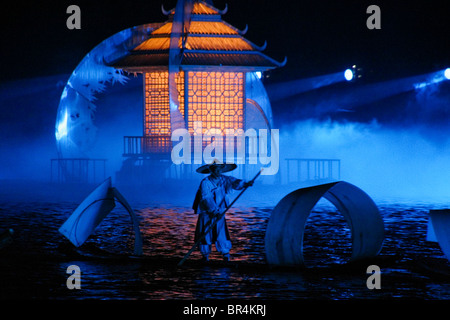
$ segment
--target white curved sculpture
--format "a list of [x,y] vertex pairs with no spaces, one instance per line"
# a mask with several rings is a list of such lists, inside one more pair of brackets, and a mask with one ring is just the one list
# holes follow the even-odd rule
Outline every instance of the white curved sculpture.
[[59,229],[59,232],[65,236],[77,247],[81,246],[94,231],[100,223],[115,207],[115,199],[120,202],[129,213],[135,234],[134,245],[134,254],[138,256],[143,254],[143,248],[142,238],[139,227],[139,223],[135,214],[128,203],[123,196],[119,193],[117,189],[111,186],[111,178],[108,178],[89,194],[85,199]]
[[427,241],[437,241],[446,257],[450,261],[450,209],[444,209],[442,210],[430,210],[429,213],[431,223],[429,223],[428,228]]
[[306,223],[311,211],[318,201],[323,197],[328,200],[342,213],[351,229],[352,237],[352,254],[351,261],[377,256],[381,250],[384,239],[384,224],[378,209],[374,202],[364,191],[349,183],[341,181],[296,190],[283,198],[274,209],[269,221],[266,232],[265,243],[267,261],[270,265],[293,266],[304,266],[303,249],[303,237]]

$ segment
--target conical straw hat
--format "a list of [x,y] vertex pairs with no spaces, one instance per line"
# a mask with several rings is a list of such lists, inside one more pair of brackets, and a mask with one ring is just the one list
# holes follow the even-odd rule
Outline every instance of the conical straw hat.
[[231,171],[237,168],[237,165],[232,163],[227,163],[225,164],[218,160],[219,159],[215,159],[212,163],[204,165],[195,170],[199,173],[206,174],[211,173],[210,167],[215,166],[219,168],[219,173],[222,173]]

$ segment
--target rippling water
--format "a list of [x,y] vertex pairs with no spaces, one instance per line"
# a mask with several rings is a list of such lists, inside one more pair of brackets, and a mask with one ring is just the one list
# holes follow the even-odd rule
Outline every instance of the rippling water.
[[[227,215],[228,223],[233,243],[232,260],[242,264],[228,266],[215,264],[207,265],[187,263],[183,268],[175,268],[177,263],[191,247],[197,218],[190,208],[165,205],[134,205],[139,220],[144,241],[144,259],[110,259],[74,254],[67,240],[57,230],[78,205],[70,202],[49,203],[43,202],[1,202],[0,207],[0,228],[14,228],[14,243],[0,250],[0,298],[5,299],[190,299],[224,298],[267,299],[294,299],[303,298],[326,299],[395,299],[399,298],[440,299],[450,299],[450,282],[448,277],[430,269],[450,271],[449,265],[437,243],[426,242],[427,214],[430,209],[437,209],[436,205],[421,203],[380,203],[379,207],[385,223],[386,238],[380,255],[374,262],[381,267],[381,290],[369,290],[366,285],[366,265],[344,268],[335,267],[344,264],[351,253],[351,239],[350,232],[342,216],[327,202],[319,203],[314,209],[307,223],[304,244],[305,259],[309,267],[304,270],[286,270],[270,269],[265,266],[264,245],[264,234],[272,208],[242,206],[231,209]],[[119,205],[101,224],[96,231],[80,249],[87,253],[99,251],[112,253],[121,256],[133,252],[133,233],[128,214]],[[81,272],[81,290],[70,290],[66,288],[67,268],[71,264],[79,265]],[[194,252],[188,261],[200,260],[200,253]],[[220,260],[221,256],[213,251],[212,260]]]

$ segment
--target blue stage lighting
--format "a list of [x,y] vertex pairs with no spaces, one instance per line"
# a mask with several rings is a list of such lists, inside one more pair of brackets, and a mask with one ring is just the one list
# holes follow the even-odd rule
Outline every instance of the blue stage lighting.
[[344,73],[344,76],[347,81],[351,81],[353,79],[354,75],[353,70],[351,69],[346,69]]
[[445,68],[444,75],[447,80],[450,80],[450,68],[447,68],[446,70]]

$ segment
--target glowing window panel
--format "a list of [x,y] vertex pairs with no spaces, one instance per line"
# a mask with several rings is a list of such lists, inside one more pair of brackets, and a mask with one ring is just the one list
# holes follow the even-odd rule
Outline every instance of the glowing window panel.
[[[169,98],[168,77],[168,71],[156,71],[144,74],[144,101],[144,149],[148,152],[169,152],[171,145],[170,136],[171,132]],[[179,107],[180,112],[184,117],[184,72],[179,72],[176,79],[178,93]]]
[[197,72],[189,71],[188,78],[189,88],[187,94],[189,110],[188,113],[188,130],[192,135],[194,132],[194,122],[201,121],[203,134],[213,131],[225,135],[225,129],[231,129],[235,130],[244,129],[244,74],[241,72]]

